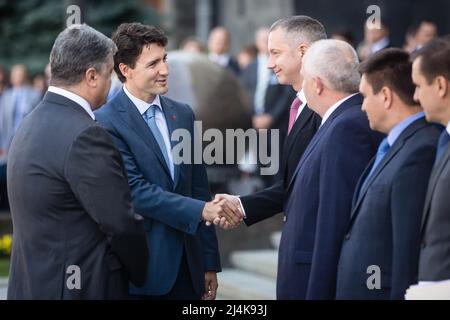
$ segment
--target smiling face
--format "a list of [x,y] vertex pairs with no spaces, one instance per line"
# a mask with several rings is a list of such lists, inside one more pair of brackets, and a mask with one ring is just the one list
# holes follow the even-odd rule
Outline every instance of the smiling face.
[[273,70],[277,77],[280,84],[289,85],[293,86],[296,91],[300,91],[302,82],[300,72],[302,65],[302,55],[301,51],[291,44],[283,29],[278,28],[270,32],[268,42],[269,54],[269,58],[267,67]]
[[122,73],[126,78],[125,84],[128,90],[139,99],[149,102],[153,101],[156,95],[166,94],[168,90],[168,79],[169,71],[167,61],[167,54],[165,48],[155,43],[151,43],[150,45],[143,47],[142,52],[136,61],[134,68],[121,64],[120,68]]

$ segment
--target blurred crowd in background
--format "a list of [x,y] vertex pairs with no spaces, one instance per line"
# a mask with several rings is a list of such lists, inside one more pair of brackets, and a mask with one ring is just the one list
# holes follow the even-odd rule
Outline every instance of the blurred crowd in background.
[[[246,97],[242,107],[248,106],[247,113],[252,127],[256,129],[280,129],[280,141],[278,145],[283,146],[283,138],[286,134],[289,114],[288,110],[295,93],[291,87],[279,85],[275,76],[271,70],[267,68],[268,54],[267,42],[270,26],[258,28],[255,34],[254,42],[244,46],[234,56],[230,51],[230,44],[232,35],[225,27],[216,27],[210,31],[208,41],[204,43],[194,36],[187,37],[180,45],[179,50],[187,55],[202,55],[221,68],[229,75],[229,81],[235,81],[242,87]],[[9,145],[16,129],[22,120],[39,102],[45,93],[49,84],[51,71],[48,66],[39,73],[30,74],[23,63],[13,65],[0,65],[0,161],[1,209],[7,208],[6,185],[6,163]],[[356,48],[361,60],[380,50],[392,46],[390,39],[390,29],[386,22],[382,21],[380,29],[370,29],[364,26],[364,40],[360,43],[355,43],[355,38],[351,30],[342,29],[330,32],[328,37],[346,41]],[[272,183],[276,176],[259,177],[256,173],[257,165],[236,167],[238,181],[247,180],[245,189],[240,184],[231,189],[229,176],[225,177],[229,184],[218,186],[216,192],[249,193]],[[431,20],[424,20],[411,26],[405,34],[403,48],[409,52],[417,50],[439,35],[438,24]],[[112,84],[109,99],[122,87],[116,76]],[[223,118],[222,113],[212,112],[209,117]],[[241,123],[238,115],[236,119],[236,124]],[[231,127],[239,127],[240,125],[227,124]],[[207,122],[215,119],[202,119]],[[169,93],[174,89],[169,86]],[[171,56],[169,52],[169,65],[171,60]]]

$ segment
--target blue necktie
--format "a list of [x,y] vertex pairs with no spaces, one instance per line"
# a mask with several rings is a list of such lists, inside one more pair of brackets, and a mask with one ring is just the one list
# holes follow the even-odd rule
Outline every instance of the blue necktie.
[[438,144],[436,155],[436,163],[443,154],[450,140],[450,136],[446,129],[441,133],[440,138]]
[[390,147],[389,142],[388,144],[387,138],[384,138],[380,144],[378,148],[378,149],[374,163],[371,170],[367,176],[360,190],[363,190],[366,186],[367,183],[377,167],[380,163],[388,151]]
[[169,161],[168,155],[167,153],[168,151],[165,145],[163,137],[156,123],[156,119],[155,114],[158,107],[157,105],[151,105],[147,111],[144,114],[146,121],[150,129],[160,148],[161,152],[163,155],[170,172],[173,180],[173,171]]

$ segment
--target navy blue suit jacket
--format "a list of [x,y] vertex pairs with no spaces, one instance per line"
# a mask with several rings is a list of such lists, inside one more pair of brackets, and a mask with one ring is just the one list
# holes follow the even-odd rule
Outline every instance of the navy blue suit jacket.
[[[168,293],[173,286],[177,277],[183,252],[185,252],[194,288],[199,295],[204,294],[204,272],[209,271],[220,271],[220,261],[217,240],[214,227],[207,227],[200,221],[205,202],[211,200],[206,171],[203,164],[185,164],[175,165],[175,176],[173,181],[162,153],[154,137],[142,116],[122,89],[109,103],[96,112],[96,119],[111,135],[124,160],[135,211],[144,217],[150,253],[147,281],[142,288],[131,287],[131,293],[139,295],[163,295]],[[161,96],[161,102],[170,134],[176,129],[182,128],[188,130],[192,138],[194,130],[194,115],[189,106]],[[193,140],[191,137],[192,159],[194,155]]]
[[[338,270],[336,298],[341,299],[403,299],[407,288],[412,284],[417,282],[417,274],[420,243],[420,225],[428,183],[435,157],[436,147],[440,132],[438,128],[421,118],[409,125],[400,135],[384,157],[362,189],[365,180],[373,165],[373,160],[361,178],[355,193],[350,223],[342,247]],[[367,272],[368,267],[373,265],[380,267],[381,273],[381,288],[369,290],[366,282],[373,272]]]
[[320,128],[306,149],[289,184],[284,209],[286,216],[283,226],[279,254],[277,285],[277,299],[334,299],[335,289],[338,258],[344,233],[349,220],[353,193],[359,177],[376,151],[381,135],[370,130],[366,115],[361,111],[362,97],[358,94],[343,102]]

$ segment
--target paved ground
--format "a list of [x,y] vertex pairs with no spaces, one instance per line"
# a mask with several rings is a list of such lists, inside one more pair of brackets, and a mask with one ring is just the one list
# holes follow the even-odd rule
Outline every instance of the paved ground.
[[0,300],[6,300],[7,290],[7,278],[0,278]]

